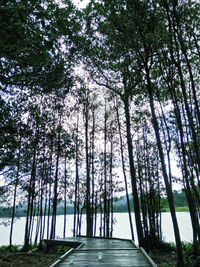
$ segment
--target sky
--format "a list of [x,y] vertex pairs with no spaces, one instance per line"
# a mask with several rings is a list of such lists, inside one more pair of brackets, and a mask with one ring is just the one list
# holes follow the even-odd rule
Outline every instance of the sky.
[[72,0],[72,1],[78,8],[82,8],[86,7],[86,5],[91,1],[89,0]]

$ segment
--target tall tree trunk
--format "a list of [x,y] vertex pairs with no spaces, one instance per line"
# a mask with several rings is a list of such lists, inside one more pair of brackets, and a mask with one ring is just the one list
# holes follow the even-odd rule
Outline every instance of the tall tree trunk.
[[52,166],[53,162],[52,164],[53,156],[53,140],[51,140],[50,157],[50,161],[49,172],[48,177],[49,182],[48,197],[48,209],[47,226],[47,239],[49,239],[50,233],[50,223],[51,207],[51,199],[52,183]]
[[[185,84],[183,72],[181,66],[180,54],[178,42],[174,29],[174,19],[172,23],[172,18],[171,18],[168,5],[165,6],[165,7],[167,15],[168,23],[169,26],[170,40],[169,46],[170,56],[174,65],[176,68],[179,76],[181,89],[182,91],[183,99],[188,119],[189,126],[191,130],[194,144],[194,149],[196,156],[196,161],[200,172],[200,150],[196,131],[190,108],[188,103],[186,86]],[[178,59],[175,58],[174,51],[174,44],[176,48],[177,58]]]
[[54,189],[53,206],[52,216],[51,229],[50,237],[51,239],[55,239],[56,223],[57,204],[58,190],[58,172],[59,168],[60,152],[61,148],[60,147],[60,133],[59,131],[58,141],[58,145],[56,159],[56,167],[55,172]]
[[30,183],[29,184],[28,198],[27,211],[26,217],[25,232],[24,246],[23,248],[26,252],[29,248],[30,234],[31,227],[31,223],[33,206],[33,200],[35,192],[35,185],[36,167],[36,146],[35,146],[33,154],[32,166]]
[[151,111],[152,121],[153,126],[157,142],[158,149],[162,168],[163,175],[165,183],[167,195],[168,200],[172,219],[174,229],[174,233],[176,242],[178,258],[178,265],[179,267],[183,267],[184,265],[184,260],[182,247],[179,230],[178,224],[175,211],[174,199],[173,198],[172,188],[169,181],[165,163],[164,155],[161,140],[159,131],[159,127],[155,111],[155,109],[153,97],[153,91],[150,79],[148,66],[146,66],[147,89],[148,90],[150,107]]
[[[149,244],[148,227],[148,221],[147,214],[148,216],[147,209],[147,202],[146,197],[148,193],[147,190],[147,181],[145,182],[142,178],[142,173],[140,160],[139,153],[139,145],[137,141],[136,148],[137,162],[138,174],[140,190],[140,196],[141,208],[143,220],[144,233],[144,237],[145,239],[146,245],[145,249],[148,251]],[[143,184],[144,186],[146,188],[143,188]],[[147,177],[147,174],[144,176]],[[143,137],[144,139],[144,135],[143,133]],[[146,166],[145,167],[146,169]]]
[[86,235],[90,237],[92,236],[92,218],[91,214],[90,197],[90,172],[89,159],[89,155],[88,138],[89,119],[88,108],[88,102],[85,107],[84,113],[85,117],[85,142],[86,168]]
[[35,236],[34,245],[38,244],[37,243],[39,233],[40,223],[40,215],[39,217],[40,213],[40,201],[38,196],[38,202],[36,198],[37,208],[37,220],[35,230],[36,228],[35,232]]
[[184,133],[182,124],[180,111],[178,105],[178,100],[175,92],[172,92],[172,88],[170,87],[169,87],[174,106],[176,117],[178,127],[180,136],[181,147],[182,157],[182,163],[184,182],[185,182],[186,194],[187,199],[190,213],[194,236],[194,247],[196,252],[197,250],[198,245],[197,240],[197,235],[199,240],[200,240],[200,229],[197,215],[195,209],[195,204],[191,191],[190,184],[189,179],[190,181],[189,174],[187,160],[187,153],[184,142]]
[[115,105],[116,112],[117,118],[118,129],[120,141],[121,160],[122,165],[122,169],[124,178],[124,182],[126,195],[127,205],[129,217],[130,228],[131,232],[132,239],[134,242],[134,235],[132,219],[131,212],[129,196],[128,190],[128,186],[126,174],[125,165],[124,156],[123,143],[122,139],[121,126],[119,117],[119,113],[117,105]]
[[104,120],[104,227],[103,229],[104,237],[106,237],[107,221],[108,212],[107,207],[107,114],[106,105],[106,101],[105,99],[105,103]]
[[91,155],[91,168],[92,184],[92,208],[91,206],[92,212],[92,225],[94,225],[94,216],[95,216],[94,212],[94,208],[95,204],[94,205],[95,199],[95,185],[94,176],[95,172],[94,159],[94,149],[95,145],[94,147],[95,137],[95,116],[94,109],[93,107],[92,114],[92,139],[91,141],[92,145],[91,143],[92,148]]
[[[76,217],[79,217],[79,202],[78,198],[79,192],[78,193],[79,181],[79,176],[78,155],[78,130],[79,118],[77,113],[77,124],[76,129],[75,146],[75,187],[74,204],[74,212],[73,229],[73,236],[76,236],[78,229],[78,218]],[[78,215],[77,213],[78,211]]]
[[49,190],[48,194],[49,192],[48,197],[48,210],[47,225],[47,239],[49,239],[50,235],[50,222],[51,208],[51,192],[52,184],[50,180],[49,184],[49,188],[48,192]]
[[111,226],[110,228],[111,222],[111,218],[110,214],[111,208],[112,192],[113,186],[112,182],[113,180],[113,176],[112,178],[113,174],[112,172],[113,166],[112,167],[113,163],[113,142],[112,138],[113,140],[112,134],[114,133],[111,133],[110,142],[110,160],[109,177],[109,188],[108,205],[107,224],[106,222],[107,226],[107,231],[106,236],[109,237],[110,237],[110,232]]
[[9,239],[10,243],[10,250],[12,246],[12,238],[14,222],[15,214],[16,205],[17,189],[19,181],[20,164],[21,152],[21,138],[20,136],[19,144],[19,148],[17,162],[17,168],[15,182],[14,192],[13,201],[12,214],[10,230],[10,235]]
[[111,147],[110,154],[110,192],[109,209],[109,218],[108,225],[110,225],[110,229],[108,226],[109,232],[109,237],[112,237],[113,231],[113,133],[111,133],[111,139],[110,143]]
[[[182,36],[182,26],[180,22],[179,15],[176,10],[176,5],[173,5],[173,17],[174,15],[173,24],[172,23],[174,32],[178,35],[177,36],[178,40],[180,44],[181,49],[185,58],[191,83],[191,87],[193,95],[194,102],[197,114],[198,122],[200,128],[200,116],[199,105],[196,92],[196,88],[194,79],[194,75],[193,75],[191,63],[188,57],[188,52]],[[176,22],[176,26],[175,24]]]
[[63,224],[64,222],[63,233],[63,238],[67,237],[66,236],[66,227],[67,219],[66,221],[67,211],[67,205],[66,200],[67,202],[66,198],[67,192],[67,165],[66,167],[67,163],[67,155],[65,155],[64,173],[64,220]]
[[95,195],[95,204],[94,202],[95,208],[94,206],[95,211],[94,226],[94,236],[96,236],[96,232],[97,228],[96,230],[97,226],[97,205],[98,197],[97,196],[98,194],[96,190]]
[[[45,188],[45,198],[44,213],[43,227],[42,234],[42,239],[41,237],[42,241],[44,238],[46,226],[46,222],[47,210],[48,196],[47,182],[46,181]],[[47,176],[47,181],[48,179],[48,174]]]
[[40,203],[40,237],[39,241],[40,239],[39,245],[41,249],[42,246],[42,241],[41,243],[42,239],[43,225],[43,195],[44,189],[43,184],[44,176],[43,179],[41,181],[41,188]]
[[131,177],[132,189],[133,199],[135,216],[136,226],[138,238],[139,246],[141,246],[145,248],[145,242],[143,232],[142,224],[141,219],[139,202],[137,185],[136,172],[134,164],[133,150],[132,141],[131,130],[131,126],[129,110],[129,101],[128,97],[124,99],[124,105],[126,121],[126,127],[127,141],[128,147],[129,161],[130,173]]

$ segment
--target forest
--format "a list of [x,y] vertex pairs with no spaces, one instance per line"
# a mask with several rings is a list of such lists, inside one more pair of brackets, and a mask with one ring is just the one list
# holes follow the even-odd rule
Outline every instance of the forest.
[[[192,224],[193,238],[192,260],[197,267],[200,262],[200,134],[200,92],[199,88],[200,70],[200,2],[192,0],[91,0],[82,8],[76,3],[69,0],[34,0],[30,1],[2,0],[0,6],[0,176],[0,207],[10,207],[11,212],[10,235],[10,248],[12,244],[12,238],[17,207],[26,203],[26,223],[24,231],[24,250],[27,250],[32,242],[40,243],[42,239],[56,238],[56,217],[60,200],[64,203],[63,237],[66,237],[66,227],[67,205],[72,200],[74,207],[74,235],[80,234],[82,213],[86,213],[86,235],[93,236],[112,237],[113,228],[114,198],[125,194],[133,241],[133,223],[136,227],[139,245],[147,249],[162,240],[161,221],[161,200],[166,197],[172,219],[179,267],[187,266],[176,215],[173,191],[179,186],[184,192]],[[33,236],[34,216],[38,217],[36,236]],[[135,221],[131,218],[131,207],[134,207]],[[100,220],[100,229],[96,229],[97,219]]]

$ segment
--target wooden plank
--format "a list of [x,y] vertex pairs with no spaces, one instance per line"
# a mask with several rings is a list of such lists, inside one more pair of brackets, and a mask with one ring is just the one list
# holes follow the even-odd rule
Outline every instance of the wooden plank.
[[72,266],[89,266],[96,267],[94,266],[115,267],[119,266],[150,267],[155,267],[157,266],[151,259],[144,251],[136,246],[131,240],[115,239],[102,238],[98,238],[84,237],[83,236],[79,237],[65,238],[64,241],[73,243],[77,243],[84,242],[82,246],[75,249],[56,265],[50,266],[52,267],[57,266],[61,267]]
[[49,266],[50,267],[54,267],[59,265],[57,264],[60,264],[62,260],[64,260],[65,257],[69,256],[69,254],[71,254],[74,249],[72,248],[69,250],[56,261],[56,262]]
[[90,262],[90,261],[86,263],[72,263],[74,262],[68,263],[64,263],[64,262],[60,265],[58,266],[61,267],[71,266],[76,267],[82,267],[82,266],[86,267],[90,266],[89,267],[93,266],[91,267],[97,267],[101,266],[102,267],[102,266],[107,267],[120,267],[118,266],[123,267],[121,266],[128,267],[149,267],[149,265],[145,265],[147,264],[141,262],[137,263],[124,263],[126,264],[120,263],[102,263]]
[[[132,246],[137,247],[132,240],[125,239],[109,238],[91,237],[93,238],[89,237],[90,238],[83,236],[79,236],[81,237],[73,237],[73,240],[78,240],[82,242],[85,242],[86,240],[86,246],[91,246],[98,244],[100,247],[100,243],[102,245],[110,246],[110,244],[114,244],[118,247],[127,247],[131,248],[134,247]],[[69,238],[65,239],[66,240]]]
[[75,237],[80,238],[88,238],[86,239],[90,238],[95,239],[108,240],[112,240],[123,241],[127,241],[133,243],[135,245],[134,241],[130,239],[119,238],[111,237],[101,237],[99,236],[91,237],[84,235],[78,235]]
[[108,240],[102,239],[104,240],[96,239],[89,239],[86,241],[86,245],[85,243],[84,248],[94,248],[94,247],[98,249],[101,248],[133,248],[133,243],[132,245],[131,241],[126,242],[128,241],[123,242],[118,240]]
[[71,254],[69,258],[67,258],[63,264],[58,266],[65,266],[66,264],[69,265],[73,263],[73,266],[90,266],[99,265],[103,266],[106,264],[112,266],[143,266],[147,267],[151,266],[147,260],[144,257],[141,251],[139,250],[125,250],[121,251],[111,250],[107,251],[91,250],[86,252],[80,249],[80,251],[75,251]]
[[92,266],[97,265],[102,266],[109,265],[114,267],[119,266],[141,266],[150,267],[151,265],[147,262],[142,259],[144,258],[138,259],[140,258],[131,258],[130,260],[130,257],[125,258],[123,257],[119,258],[115,258],[115,255],[113,255],[109,258],[103,258],[103,259],[99,261],[98,258],[88,258],[88,257],[84,259],[82,258],[71,259],[63,261],[59,266],[73,265],[78,266]]
[[153,267],[157,267],[157,266],[154,262],[146,252],[142,247],[140,248],[142,252],[151,264]]
[[[105,251],[103,250],[107,251],[112,250],[117,251],[128,250],[132,251],[130,250],[141,250],[138,248],[101,248],[97,250],[100,251]],[[81,250],[79,249],[74,249],[74,252],[78,251],[80,252],[89,251],[93,251],[91,250],[95,251],[98,249],[94,248],[87,248],[89,249],[82,248]]]
[[[66,252],[66,253],[59,257],[57,261],[48,267],[53,267],[57,266],[67,257],[74,251],[74,248],[71,248],[71,249]],[[83,243],[80,243],[79,247],[78,248],[78,249],[82,248],[80,247],[83,246]]]
[[121,266],[128,267],[149,267],[149,265],[147,265],[144,263],[128,263],[124,264],[102,263],[91,262],[83,263],[82,262],[80,263],[74,264],[73,262],[69,263],[65,263],[63,262],[59,267],[73,266],[74,267],[98,267],[102,266],[107,267],[123,267]]

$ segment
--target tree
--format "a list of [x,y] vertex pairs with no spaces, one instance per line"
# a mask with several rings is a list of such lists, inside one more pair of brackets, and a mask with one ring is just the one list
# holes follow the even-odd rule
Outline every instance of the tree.
[[3,1],[0,8],[1,18],[1,28],[0,32],[1,40],[0,44],[1,74],[1,89],[3,92],[10,93],[14,92],[15,87],[21,88],[25,87],[34,88],[39,90],[43,89],[45,93],[63,84],[65,77],[62,78],[65,66],[62,62],[60,44],[59,38],[67,32],[71,31],[72,21],[66,19],[64,20],[60,18],[69,15],[73,8],[71,2],[67,1],[68,6],[65,8],[61,8],[54,1],[48,0],[42,2],[38,0],[30,3],[26,1],[18,2],[11,0],[7,1]]

